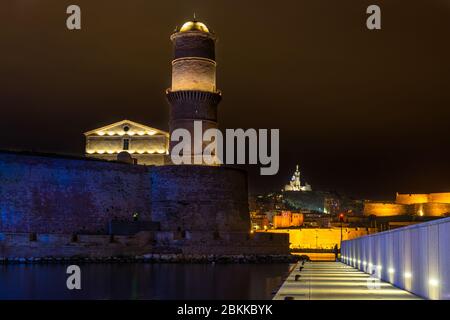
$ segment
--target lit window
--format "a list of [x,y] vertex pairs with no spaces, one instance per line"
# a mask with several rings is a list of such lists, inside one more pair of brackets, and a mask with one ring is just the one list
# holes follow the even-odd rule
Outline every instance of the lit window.
[[123,142],[123,150],[129,150],[130,140],[128,139],[124,139]]

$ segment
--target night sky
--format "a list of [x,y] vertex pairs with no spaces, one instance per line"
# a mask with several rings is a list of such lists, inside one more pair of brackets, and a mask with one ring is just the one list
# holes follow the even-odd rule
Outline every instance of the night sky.
[[[170,86],[172,48],[169,37],[175,27],[192,18],[193,12],[217,34],[218,88],[224,93],[219,115],[221,128],[279,128],[281,137],[281,167],[278,176],[258,176],[259,168],[250,168],[250,190],[256,192],[281,189],[291,176],[296,163],[300,163],[303,175],[315,190],[333,190],[364,198],[392,199],[396,192],[450,192],[450,0],[381,1],[288,0],[270,1],[222,1],[74,0],[5,0],[0,5],[0,124],[1,130],[0,149],[32,150],[83,155],[84,149],[84,132],[126,118],[168,131],[168,107],[164,90]],[[379,4],[382,10],[382,31],[368,31],[365,25],[366,9],[369,4]],[[66,7],[75,3],[82,8],[82,31],[66,30]]]

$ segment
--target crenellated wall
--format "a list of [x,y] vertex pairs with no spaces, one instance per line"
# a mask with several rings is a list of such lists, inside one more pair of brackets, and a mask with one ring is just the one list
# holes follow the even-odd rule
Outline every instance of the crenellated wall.
[[407,204],[405,205],[412,204],[425,203],[429,202],[429,194],[398,194],[397,192],[396,199],[396,203],[401,204]]
[[419,194],[401,194],[397,193],[396,198],[396,203],[403,204],[411,204],[434,203],[441,203],[450,204],[450,193],[441,193]]
[[[381,217],[408,215],[435,217],[445,216],[450,214],[450,203],[433,202],[431,197],[435,194],[426,195],[428,200],[424,202],[424,195],[419,195],[419,197],[414,197],[406,196],[400,199],[399,203],[385,202],[378,202],[364,201],[364,215],[368,216],[373,215]],[[437,200],[444,201],[443,196],[434,198]]]

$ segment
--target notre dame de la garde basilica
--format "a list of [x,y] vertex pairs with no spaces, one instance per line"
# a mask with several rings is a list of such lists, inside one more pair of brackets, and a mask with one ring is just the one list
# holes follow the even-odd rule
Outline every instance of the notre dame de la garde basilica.
[[248,203],[247,173],[240,169],[225,166],[189,165],[174,165],[170,163],[170,134],[179,127],[193,133],[194,121],[201,121],[203,129],[218,128],[218,106],[221,100],[221,92],[216,88],[215,36],[204,23],[189,20],[170,37],[174,46],[174,56],[172,64],[172,83],[166,94],[170,109],[169,133],[128,120],[124,120],[86,133],[86,157],[73,157],[34,153],[1,151],[0,159],[0,258],[19,257],[82,257],[93,258],[165,254],[221,256],[234,255],[288,255],[289,240],[287,234],[251,233]]

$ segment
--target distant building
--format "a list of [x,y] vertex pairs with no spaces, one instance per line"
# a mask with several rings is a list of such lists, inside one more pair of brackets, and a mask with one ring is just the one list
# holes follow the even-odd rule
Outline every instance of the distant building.
[[301,175],[299,169],[299,165],[296,165],[296,170],[293,175],[289,184],[284,187],[285,192],[286,191],[312,191],[311,185],[309,185],[306,181],[304,186],[302,186],[301,181]]
[[340,213],[340,209],[341,205],[339,199],[338,199],[335,197],[329,196],[325,196],[324,201],[324,213],[327,214],[331,215],[335,215]]
[[298,227],[302,226],[304,218],[302,213],[293,213],[290,211],[282,211],[281,214],[273,216],[273,227],[276,228],[283,228]]
[[252,228],[253,229],[259,230],[264,229],[268,229],[270,225],[269,219],[266,214],[261,214],[257,212],[250,212],[250,213]]
[[369,216],[385,217],[406,215],[424,217],[435,217],[446,216],[450,214],[450,193],[411,194],[401,194],[397,193],[395,202],[389,201],[381,202],[365,201],[364,206],[364,215]]
[[128,120],[124,120],[84,133],[86,140],[86,156],[89,157],[107,160],[117,160],[119,154],[123,152],[129,153],[134,160],[139,164],[148,165],[161,165],[165,164],[168,152],[169,142],[169,135],[167,132]]

